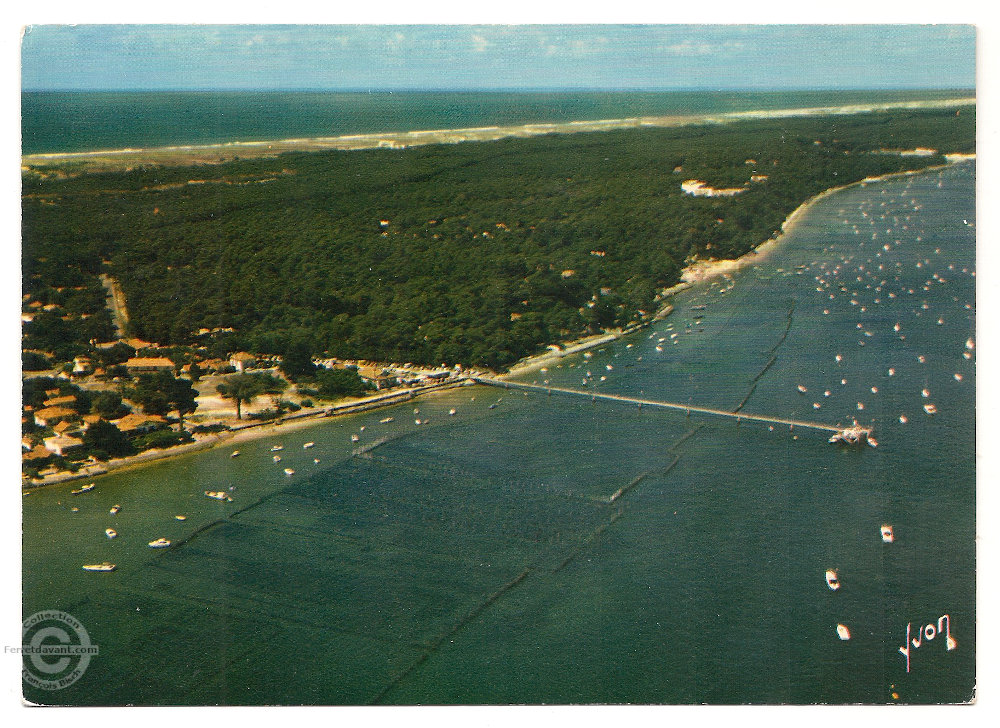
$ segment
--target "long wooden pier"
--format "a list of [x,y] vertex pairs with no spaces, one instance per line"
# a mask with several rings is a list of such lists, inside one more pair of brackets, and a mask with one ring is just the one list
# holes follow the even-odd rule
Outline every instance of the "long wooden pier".
[[758,415],[690,405],[575,389],[517,382],[484,377],[471,377],[472,381],[482,385],[521,390],[582,396],[590,399],[630,403],[645,406],[664,408],[691,413],[696,413],[731,418],[738,422],[742,420],[784,425],[835,433],[841,432],[844,428],[840,426],[762,415]]

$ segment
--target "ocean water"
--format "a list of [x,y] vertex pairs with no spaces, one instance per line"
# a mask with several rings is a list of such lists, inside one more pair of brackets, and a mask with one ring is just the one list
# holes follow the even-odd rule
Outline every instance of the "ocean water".
[[22,92],[22,153],[27,154],[213,144],[237,141],[255,141],[448,128],[459,128],[647,116],[693,116],[726,112],[948,98],[963,94],[955,91],[910,90],[906,91],[707,92],[230,92]]
[[[25,691],[33,702],[74,704],[831,703],[958,702],[972,698],[975,684],[975,356],[965,343],[975,337],[975,165],[968,164],[844,190],[814,204],[775,250],[733,275],[677,295],[674,313],[651,328],[521,378],[533,382],[726,408],[815,422],[874,424],[879,448],[838,448],[820,432],[605,402],[476,386],[239,445],[241,458],[222,448],[102,477],[92,493],[71,497],[71,484],[42,489],[24,499],[24,612],[61,608],[82,621],[100,650],[78,682],[59,692]],[[942,634],[911,649],[909,673],[899,646],[947,613],[956,648],[948,651]],[[119,565],[113,574],[83,573],[81,563],[109,560]],[[202,491],[230,488],[233,503],[210,501]],[[352,458],[351,434],[378,448]],[[150,550],[146,543],[161,536],[176,542],[169,550]],[[837,568],[841,590],[830,591],[823,574]],[[883,544],[879,528],[892,523],[896,542]],[[274,444],[284,444],[280,465],[270,461]],[[108,542],[102,530],[113,525],[121,536]],[[851,640],[838,639],[837,624],[849,627]]]

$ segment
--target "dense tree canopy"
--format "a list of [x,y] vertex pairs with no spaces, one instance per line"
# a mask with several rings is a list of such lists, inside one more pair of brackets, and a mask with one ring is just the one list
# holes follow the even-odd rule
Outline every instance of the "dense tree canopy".
[[[188,344],[198,329],[235,328],[217,348],[279,354],[310,352],[372,360],[505,367],[550,342],[640,320],[652,312],[656,293],[675,282],[691,257],[736,257],[774,235],[791,210],[823,189],[876,175],[942,163],[941,156],[903,157],[878,151],[923,146],[956,153],[975,150],[975,113],[966,111],[908,111],[579,134],[391,150],[313,152],[195,167],[139,168],[126,172],[24,178],[24,289],[37,299],[59,304],[60,312],[40,314],[25,328],[26,346],[63,355],[109,333],[110,321],[101,303],[97,273],[110,272],[124,287],[135,335],[161,343]],[[691,197],[680,190],[684,179],[700,179],[715,187],[746,186],[736,197]],[[64,320],[63,310],[89,314],[87,318]]]
[[99,459],[106,460],[110,457],[124,457],[135,453],[136,449],[129,439],[114,425],[101,419],[96,423],[91,425],[83,434],[83,441],[86,448]]

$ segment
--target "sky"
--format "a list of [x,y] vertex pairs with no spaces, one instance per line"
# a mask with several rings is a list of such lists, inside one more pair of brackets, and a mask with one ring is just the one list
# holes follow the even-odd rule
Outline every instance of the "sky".
[[33,25],[25,27],[21,48],[21,81],[23,90],[226,89],[335,89],[339,90],[468,89],[792,89],[863,88],[973,88],[975,84],[975,27],[968,25],[246,25]]

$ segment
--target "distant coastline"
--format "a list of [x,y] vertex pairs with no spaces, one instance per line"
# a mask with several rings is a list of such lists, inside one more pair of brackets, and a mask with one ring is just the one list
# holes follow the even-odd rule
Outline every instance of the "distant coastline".
[[893,110],[953,108],[977,104],[974,96],[953,98],[763,110],[748,110],[708,114],[632,117],[627,118],[446,129],[438,129],[285,139],[270,141],[237,141],[221,143],[32,154],[22,155],[22,171],[69,165],[81,170],[93,169],[108,170],[125,169],[138,164],[175,165],[222,163],[237,158],[271,157],[288,152],[377,149],[402,149],[417,146],[531,137],[546,135],[661,127],[676,127],[700,124],[724,124],[750,120],[859,114]]

